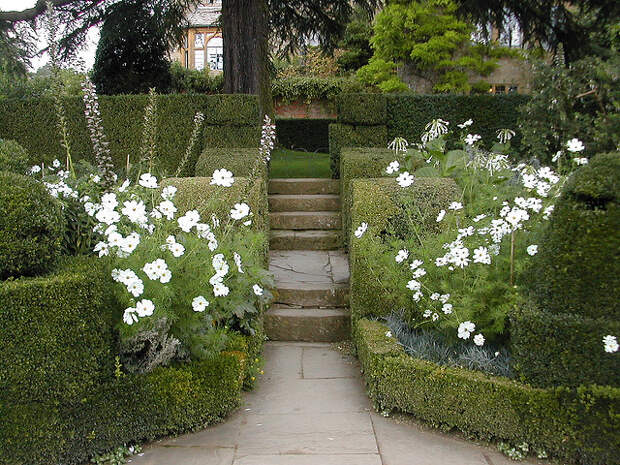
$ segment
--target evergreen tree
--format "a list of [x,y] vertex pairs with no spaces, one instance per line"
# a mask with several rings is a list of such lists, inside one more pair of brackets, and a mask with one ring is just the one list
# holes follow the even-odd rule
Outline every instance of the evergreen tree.
[[170,86],[171,78],[167,56],[169,48],[165,27],[162,0],[126,0],[111,7],[101,28],[101,36],[97,49],[92,79],[100,94],[126,94],[147,93],[150,88],[154,88],[159,92],[166,92]]

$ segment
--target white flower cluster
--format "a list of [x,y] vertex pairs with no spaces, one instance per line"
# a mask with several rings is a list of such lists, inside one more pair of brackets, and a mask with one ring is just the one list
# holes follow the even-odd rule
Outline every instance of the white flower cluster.
[[272,122],[269,116],[265,115],[263,123],[260,145],[259,152],[262,159],[265,163],[269,161],[271,157],[271,153],[273,149],[275,144],[276,134],[276,126]]
[[234,184],[234,179],[233,174],[229,170],[223,169],[216,169],[212,176],[211,184],[226,187],[230,187]]
[[610,335],[608,335],[603,338],[604,349],[606,353],[614,353],[618,351],[619,347],[619,345],[616,336]]
[[433,120],[425,126],[425,131],[421,137],[423,144],[425,144],[432,140],[436,139],[442,135],[448,133],[448,128],[449,122],[441,119]]

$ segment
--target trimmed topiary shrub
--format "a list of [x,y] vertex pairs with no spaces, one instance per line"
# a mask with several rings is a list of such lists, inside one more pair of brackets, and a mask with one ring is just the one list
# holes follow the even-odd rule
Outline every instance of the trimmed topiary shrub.
[[[249,148],[206,148],[199,157],[196,165],[194,175],[198,177],[209,177],[213,175],[214,170],[224,168],[232,172],[235,177],[246,177],[250,175],[259,156],[259,151],[258,146]],[[260,175],[266,179],[267,174],[266,169],[266,164],[262,163],[260,167]]]
[[29,156],[26,150],[14,140],[8,140],[0,139],[0,171],[5,171],[25,175],[30,167]]
[[0,279],[23,276],[32,276],[44,273],[53,267],[60,253],[65,224],[61,206],[47,191],[44,185],[27,176],[0,171]]
[[387,124],[387,102],[385,94],[342,94],[336,99],[338,114],[338,121],[342,123],[346,123],[362,125],[380,125]]
[[557,203],[544,237],[540,244],[539,253],[532,262],[529,274],[529,288],[538,307],[545,312],[575,314],[590,318],[605,318],[617,321],[620,317],[620,265],[620,153],[614,152],[593,157],[589,164],[576,171],[568,181]]
[[591,384],[620,386],[620,358],[615,354],[606,353],[603,349],[602,338],[608,334],[615,335],[620,334],[620,321],[606,318],[593,319],[578,315],[564,314],[552,314],[532,308],[522,308],[510,315],[510,338],[513,367],[523,381],[542,387],[559,386],[574,387]]

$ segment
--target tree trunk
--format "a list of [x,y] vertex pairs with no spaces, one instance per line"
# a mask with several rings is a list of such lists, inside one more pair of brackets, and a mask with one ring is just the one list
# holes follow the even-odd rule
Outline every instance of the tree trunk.
[[241,93],[258,95],[261,115],[273,115],[273,103],[271,95],[271,85],[269,71],[268,50],[267,15],[266,0],[222,0],[222,23],[224,70],[224,93]]

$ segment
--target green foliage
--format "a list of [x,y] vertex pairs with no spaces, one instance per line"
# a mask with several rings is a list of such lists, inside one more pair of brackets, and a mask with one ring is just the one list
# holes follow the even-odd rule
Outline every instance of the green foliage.
[[593,384],[619,386],[618,373],[620,369],[620,360],[617,354],[608,353],[603,350],[603,337],[609,334],[614,335],[620,334],[620,322],[608,316],[595,319],[571,314],[551,314],[546,311],[540,311],[530,304],[511,314],[511,336],[510,341],[515,369],[523,381],[540,387],[565,386],[574,387]]
[[[241,95],[162,95],[156,97],[157,107],[156,168],[158,172],[173,173],[183,158],[193,131],[193,118],[198,111],[204,114],[206,127],[190,163],[197,158],[203,147],[256,147],[260,139],[260,120],[257,96]],[[56,113],[52,98],[21,100],[7,100],[0,102],[0,138],[17,140],[31,155],[31,164],[43,163],[50,164],[56,158],[64,160],[67,154],[60,144],[57,132]],[[99,98],[104,130],[110,143],[111,156],[117,169],[126,167],[128,155],[131,163],[136,162],[142,145],[141,135],[148,96],[143,95],[105,96]],[[84,160],[94,162],[92,147],[85,123],[83,101],[78,97],[62,98],[68,123],[69,137],[73,161]]]
[[592,318],[618,319],[620,315],[620,302],[617,295],[620,284],[620,275],[618,271],[620,234],[620,153],[614,152],[595,156],[589,164],[576,171],[569,179],[557,203],[548,228],[540,243],[540,252],[533,261],[529,273],[530,291],[540,309],[551,313],[569,313]]
[[346,148],[342,150],[340,161],[341,197],[343,232],[344,239],[347,244],[351,233],[352,185],[353,180],[359,178],[377,178],[385,175],[385,167],[394,160],[398,160],[401,164],[404,160],[403,154],[397,155],[391,150],[384,148]]
[[409,88],[396,74],[397,65],[392,61],[387,61],[378,57],[374,56],[369,59],[368,64],[359,69],[356,74],[359,79],[363,84],[377,86],[383,92],[387,93],[410,92]]
[[23,276],[34,276],[50,270],[55,264],[61,249],[62,236],[64,228],[64,220],[60,205],[47,191],[43,185],[26,176],[7,172],[0,172],[0,279]]
[[187,93],[210,94],[221,94],[223,89],[223,74],[210,75],[209,69],[200,70],[196,70],[183,67],[180,63],[175,61],[170,66],[171,82],[170,89],[172,93]]
[[374,53],[368,65],[359,71],[358,75],[363,82],[373,82],[386,92],[400,91],[405,86],[394,74],[395,66],[405,64],[415,68],[415,74],[430,82],[435,92],[455,92],[468,93],[471,89],[467,72],[472,71],[483,76],[491,73],[497,65],[495,59],[499,54],[497,47],[469,44],[474,27],[457,16],[458,3],[451,0],[439,0],[405,1],[392,1],[376,16],[371,43]]
[[0,139],[0,171],[5,171],[25,175],[30,168],[29,157],[28,153],[23,147],[13,140],[6,140]]
[[355,71],[368,63],[369,60],[372,56],[372,50],[370,44],[370,38],[373,32],[370,19],[365,14],[360,14],[346,25],[343,37],[338,46],[341,52],[337,59],[337,63],[342,71]]
[[346,147],[358,147],[362,146],[369,147],[384,147],[387,143],[387,127],[382,125],[372,126],[356,126],[344,124],[330,124],[329,129],[329,147],[331,162],[332,178],[340,178],[340,154],[342,149]]
[[362,320],[355,325],[353,337],[365,376],[368,391],[378,408],[385,411],[396,410],[413,414],[431,425],[445,430],[456,429],[470,437],[519,443],[527,442],[534,451],[547,451],[549,455],[570,463],[584,463],[599,465],[614,463],[620,451],[620,441],[617,434],[619,426],[617,412],[620,402],[620,389],[612,387],[588,386],[570,390],[565,388],[551,389],[537,389],[509,380],[459,368],[447,368],[408,356],[395,339],[386,337],[387,327],[381,323]]
[[212,359],[168,368],[159,368],[148,374],[128,375],[119,379],[108,379],[85,395],[68,404],[57,406],[50,402],[36,403],[23,398],[19,403],[0,402],[0,413],[3,419],[0,429],[0,462],[15,465],[47,465],[51,463],[81,464],[93,456],[117,449],[119,445],[152,440],[159,437],[178,434],[220,422],[240,404],[244,358],[242,353],[225,353]]
[[383,179],[353,179],[352,184],[351,234],[362,222],[368,223],[368,231],[360,238],[350,238],[351,290],[351,309],[353,321],[368,316],[380,317],[387,316],[393,311],[405,311],[405,321],[409,322],[420,316],[419,311],[414,309],[411,294],[406,287],[409,277],[400,272],[390,248],[392,239],[385,234],[391,230],[411,230],[411,225],[415,223],[420,239],[432,236],[443,230],[443,224],[435,221],[438,212],[458,197],[458,188],[452,179],[434,178],[420,178],[413,185],[406,189],[400,188],[394,179]]
[[338,116],[338,122],[342,123],[362,125],[377,125],[388,124],[387,105],[387,101],[384,95],[378,94],[368,94],[358,93],[356,94],[344,94],[338,97],[336,101]]
[[156,88],[160,92],[167,92],[171,79],[167,55],[169,48],[167,33],[165,29],[165,3],[158,0],[126,0],[109,8],[102,26],[93,69],[93,81],[99,93],[109,95],[146,93],[151,88]]
[[64,402],[70,399],[79,399],[111,375],[113,368],[114,338],[112,330],[112,320],[115,316],[113,302],[110,298],[111,281],[104,267],[93,259],[72,259],[51,275],[37,278],[25,278],[0,282],[0,297],[3,303],[0,312],[3,323],[3,330],[0,334],[0,356],[4,361],[0,366],[0,380],[1,404],[15,404],[27,402]]
[[[81,84],[85,76],[79,72],[72,69],[59,69],[56,76],[53,77],[49,64],[40,68],[37,72],[26,77],[13,79],[6,82],[0,81],[0,101],[2,98],[13,99],[23,99],[47,97],[52,97],[54,93],[60,91],[62,96],[77,96],[81,95]],[[54,81],[57,77],[60,81],[60,86],[55,85]]]
[[337,120],[331,119],[309,119],[280,118],[276,120],[276,126],[277,138],[279,145],[289,149],[296,149],[311,152],[327,152],[329,144],[329,125]]
[[348,78],[304,76],[293,76],[276,79],[272,83],[272,94],[274,98],[279,99],[286,103],[297,101],[301,101],[308,103],[317,100],[326,100],[333,101],[339,94],[362,92],[365,88],[358,81]]
[[588,57],[573,63],[567,68],[540,62],[536,64],[532,85],[532,96],[529,102],[520,109],[519,122],[523,135],[523,149],[538,156],[543,161],[547,161],[559,150],[565,149],[565,143],[576,136],[584,142],[587,154],[591,156],[597,153],[614,150],[620,145],[620,88],[619,84],[620,52],[611,50],[612,56],[607,61],[594,57]]

